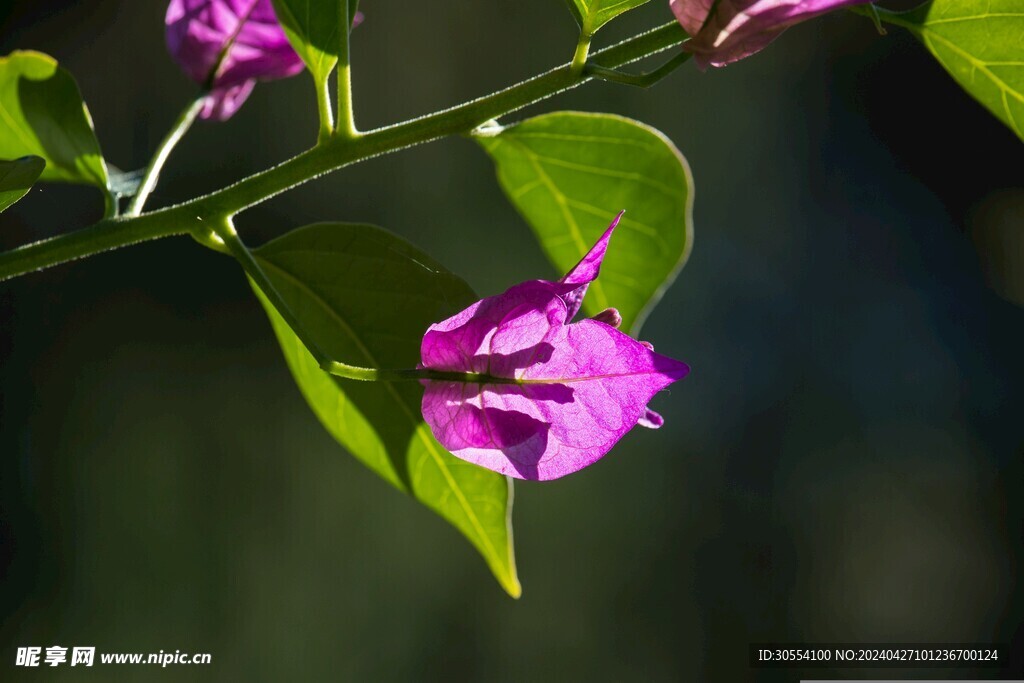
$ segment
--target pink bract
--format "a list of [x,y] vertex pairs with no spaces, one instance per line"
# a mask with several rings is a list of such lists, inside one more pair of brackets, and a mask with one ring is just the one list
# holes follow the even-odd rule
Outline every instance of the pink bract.
[[557,479],[599,461],[633,426],[661,427],[662,417],[646,407],[653,395],[686,375],[689,369],[685,364],[654,352],[650,346],[635,340],[601,320],[614,321],[619,315],[606,312],[595,318],[570,322],[581,306],[587,287],[597,276],[618,217],[589,252],[560,282],[537,280],[516,284],[501,295],[485,298],[452,317],[429,328],[421,345],[422,367],[442,371],[479,374],[479,381],[426,380],[421,412],[439,442],[457,457],[512,477],[535,480]]
[[764,48],[790,26],[834,10],[859,4],[867,4],[867,0],[670,0],[670,5],[679,22],[692,37],[683,48],[693,53],[699,66],[703,68],[709,65],[720,67],[744,58]]
[[292,76],[303,70],[303,62],[291,46],[275,15],[270,0],[171,0],[165,17],[167,46],[172,56],[191,79],[210,90],[200,114],[202,118],[229,119],[244,102],[258,80],[268,80]]

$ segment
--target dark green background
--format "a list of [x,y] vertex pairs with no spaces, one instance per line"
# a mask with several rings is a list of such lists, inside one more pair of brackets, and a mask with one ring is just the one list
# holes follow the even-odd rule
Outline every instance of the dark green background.
[[[509,600],[457,532],[351,460],[319,426],[289,377],[267,322],[237,266],[183,238],[143,245],[0,284],[0,680],[797,680],[799,672],[748,669],[747,644],[759,641],[1023,641],[1024,311],[995,294],[986,279],[1024,302],[1024,165],[1019,141],[957,87],[910,37],[895,30],[881,39],[865,19],[841,14],[798,28],[754,59],[702,74],[690,65],[649,92],[596,83],[535,107],[609,111],[635,117],[664,131],[690,159],[696,181],[696,243],[690,262],[643,330],[662,352],[687,360],[694,372],[655,402],[668,421],[660,432],[633,432],[600,464],[559,482],[517,486],[515,523],[523,599]],[[487,295],[525,278],[556,276],[494,181],[491,163],[470,141],[447,140],[346,169],[251,210],[237,222],[253,243],[317,219],[378,223],[409,238]],[[357,123],[366,128],[421,114],[488,92],[566,60],[572,53],[575,26],[559,0],[412,3],[364,2],[367,19],[353,37]],[[45,0],[0,4],[0,52],[33,47],[53,54],[77,77],[109,160],[122,168],[139,168],[194,90],[163,49],[163,2]],[[316,113],[309,78],[261,85],[232,122],[198,124],[171,158],[151,207],[210,191],[300,151],[316,139]],[[2,248],[80,227],[99,217],[100,199],[91,189],[46,184],[0,218]],[[16,670],[15,648],[55,644],[118,652],[212,652],[211,667]],[[665,2],[657,0],[599,33],[599,44],[671,18]],[[824,671],[815,676],[861,677],[882,672]],[[981,673],[937,669],[931,678]]]

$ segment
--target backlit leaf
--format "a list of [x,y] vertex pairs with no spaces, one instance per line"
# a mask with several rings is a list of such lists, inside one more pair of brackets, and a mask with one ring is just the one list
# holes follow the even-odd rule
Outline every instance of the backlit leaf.
[[15,158],[32,155],[42,158],[46,164],[40,179],[46,181],[62,181],[91,184],[101,187],[107,186],[107,172],[89,114],[74,79],[49,56],[38,52],[20,51],[0,59],[0,158]]
[[644,318],[676,275],[692,247],[692,179],[688,165],[674,145],[658,131],[630,119],[606,114],[560,112],[539,116],[501,130],[498,134],[484,133],[477,140],[495,161],[499,182],[510,200],[527,220],[558,273],[565,273],[583,256],[621,210],[626,209],[597,282],[592,284],[583,307],[591,315],[609,307],[616,307],[623,316],[623,326],[635,336]]
[[[338,62],[340,49],[340,34],[343,24],[340,10],[341,4],[340,0],[273,0],[275,12],[289,40],[308,68],[317,84],[321,86],[325,83]],[[350,0],[350,5],[355,6],[355,0]]]
[[[324,223],[297,229],[255,250],[255,255],[275,286],[313,338],[333,359],[357,365],[385,368],[412,368],[418,364],[420,341],[428,326],[477,300],[467,284],[400,238],[374,226]],[[394,486],[416,498],[458,528],[480,552],[505,590],[516,598],[520,593],[513,552],[510,516],[512,501],[511,482],[505,477],[454,457],[437,443],[421,416],[422,386],[417,382],[363,382],[339,378],[325,373],[280,316],[259,292],[290,368],[304,396],[324,426],[354,456]]]
[[932,0],[904,14],[878,9],[882,21],[904,27],[914,33],[958,83],[1024,140],[1024,3],[1020,0]]

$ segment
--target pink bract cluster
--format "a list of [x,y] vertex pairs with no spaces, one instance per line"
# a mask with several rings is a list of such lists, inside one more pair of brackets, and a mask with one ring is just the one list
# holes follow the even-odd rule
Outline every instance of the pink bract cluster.
[[670,5],[676,17],[692,38],[683,48],[693,53],[698,64],[702,69],[709,65],[720,67],[752,55],[765,47],[790,26],[834,10],[860,4],[866,4],[871,0],[670,0]]
[[[272,80],[292,76],[302,71],[304,66],[302,60],[292,47],[276,16],[270,0],[171,0],[165,16],[166,40],[169,52],[190,78],[208,90],[199,116],[206,119],[227,120],[241,107],[259,80]],[[355,13],[353,28],[362,21],[362,13]]]
[[290,44],[276,17],[270,0],[171,0],[165,18],[167,46],[172,56],[191,79],[210,90],[199,116],[221,120],[229,119],[246,100],[258,80],[268,80],[292,76],[303,70],[303,62]]

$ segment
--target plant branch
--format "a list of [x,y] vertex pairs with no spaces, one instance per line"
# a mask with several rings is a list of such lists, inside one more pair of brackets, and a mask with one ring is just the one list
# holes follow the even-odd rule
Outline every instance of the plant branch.
[[119,198],[111,189],[109,186],[103,189],[104,197],[104,213],[103,218],[106,219],[114,218],[118,215],[119,207]]
[[149,218],[151,214],[135,218],[116,218],[106,219],[84,229],[22,246],[0,254],[0,281],[86,256],[144,241],[187,233],[188,227],[179,223]]
[[158,181],[161,170],[175,146],[190,128],[197,116],[203,104],[204,94],[192,102],[183,110],[174,124],[160,144],[146,169],[138,190],[127,208],[126,215],[131,217],[140,215],[147,199],[154,189]]
[[[353,140],[335,139],[297,156],[276,167],[250,177],[224,189],[169,209],[173,211],[186,210],[196,204],[214,206],[230,216],[311,179],[359,161],[449,136],[467,133],[487,122],[588,82],[592,77],[584,73],[573,74],[568,63],[508,88],[464,104],[404,122],[366,132]],[[593,54],[588,62],[600,67],[613,69],[659,53],[681,44],[688,37],[679,24],[673,21]]]
[[[108,219],[84,229],[31,244],[0,254],[0,280],[147,239],[189,233],[202,237],[209,235],[210,227],[246,209],[307,181],[359,161],[449,136],[468,133],[488,121],[505,115],[589,81],[593,77],[585,72],[573,73],[570,65],[566,64],[495,93],[452,108],[398,124],[374,130],[350,139],[337,136],[281,164],[212,193],[180,204],[130,218]],[[606,69],[614,69],[680,45],[687,37],[680,25],[673,21],[592,54],[587,63]]]
[[316,95],[320,126],[318,139],[319,143],[323,143],[330,138],[334,131],[334,117],[332,109],[328,80],[324,80],[322,84],[315,82]]

